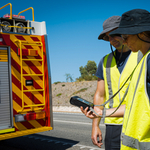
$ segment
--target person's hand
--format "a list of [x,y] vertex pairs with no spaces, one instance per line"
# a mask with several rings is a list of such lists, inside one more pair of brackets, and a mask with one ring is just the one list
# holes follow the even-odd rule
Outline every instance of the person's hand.
[[93,144],[101,148],[102,144],[103,146],[102,139],[102,135],[101,131],[99,127],[93,127],[92,129],[92,133],[91,137]]
[[84,110],[82,106],[81,106],[80,108],[83,114],[87,117],[91,119],[97,118],[97,116],[91,111],[89,110],[88,112],[88,108],[87,106]]
[[[91,119],[97,118],[100,117],[93,112],[92,111],[88,111],[88,107],[87,106],[84,110],[83,108],[81,105],[80,109],[85,116]],[[94,107],[94,109],[96,113],[101,115],[102,114],[102,110],[97,107]]]

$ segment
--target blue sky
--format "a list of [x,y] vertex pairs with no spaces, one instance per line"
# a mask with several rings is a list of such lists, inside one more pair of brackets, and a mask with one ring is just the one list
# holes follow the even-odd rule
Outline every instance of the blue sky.
[[[98,36],[102,30],[102,25],[105,20],[110,17],[114,15],[121,15],[125,12],[132,9],[138,8],[145,9],[150,11],[150,1],[146,0],[126,0],[124,1],[116,0],[58,0],[5,0],[0,2],[0,7],[1,7],[8,3],[12,3],[12,10],[13,14],[17,14],[21,11],[27,8],[32,7],[34,8],[35,21],[45,21],[47,30],[48,38],[48,43],[50,54],[50,61],[51,71],[52,83],[59,81],[62,82],[66,82],[66,78],[65,74],[70,74],[74,80],[80,76],[79,67],[86,65],[88,60],[95,61],[97,65],[102,57],[110,52],[109,42],[98,40]],[[28,20],[32,20],[32,11],[30,10],[22,14]],[[0,11],[0,17],[9,12],[9,6],[8,6]]]

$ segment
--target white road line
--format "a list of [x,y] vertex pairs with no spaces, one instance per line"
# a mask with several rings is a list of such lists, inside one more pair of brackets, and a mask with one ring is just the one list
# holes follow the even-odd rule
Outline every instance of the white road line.
[[74,146],[73,144],[73,148],[75,146],[79,146],[81,150],[83,148],[88,148],[90,150],[106,150],[102,148],[97,148],[89,146],[79,144],[75,144]]
[[55,114],[66,114],[75,115],[73,114],[78,115],[83,115],[84,117],[84,114],[79,112],[80,113],[76,112],[52,112]]
[[[56,122],[69,123],[75,124],[79,124],[82,125],[80,124],[92,125],[92,123],[88,123],[80,122],[66,121],[60,120],[54,120],[52,121]],[[100,126],[106,126],[104,124],[100,124]]]

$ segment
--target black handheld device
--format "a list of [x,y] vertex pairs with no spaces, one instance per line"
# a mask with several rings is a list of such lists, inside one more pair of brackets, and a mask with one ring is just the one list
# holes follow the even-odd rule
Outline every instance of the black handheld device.
[[[86,107],[91,108],[89,107],[94,107],[94,104],[84,99],[77,96],[74,96],[70,98],[70,102],[73,106],[74,105],[78,107],[81,107],[82,106],[84,110]],[[88,111],[90,110],[89,108]]]

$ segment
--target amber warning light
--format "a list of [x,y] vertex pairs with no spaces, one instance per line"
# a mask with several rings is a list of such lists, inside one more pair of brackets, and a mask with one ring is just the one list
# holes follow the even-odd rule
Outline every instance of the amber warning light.
[[20,122],[34,120],[41,119],[45,119],[46,115],[45,111],[40,111],[42,112],[30,112],[26,114],[21,114],[15,115],[15,122]]

